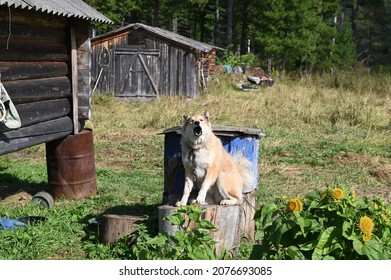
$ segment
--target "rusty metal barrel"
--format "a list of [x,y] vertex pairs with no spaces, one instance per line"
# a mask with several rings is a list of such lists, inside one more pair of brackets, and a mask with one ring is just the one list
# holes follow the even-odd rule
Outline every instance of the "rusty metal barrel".
[[88,129],[82,129],[79,134],[73,135],[69,135],[63,138],[46,143],[46,153],[48,180],[50,191],[56,199],[63,197],[66,198],[79,200],[97,194],[96,181],[96,174],[93,141],[92,130]]

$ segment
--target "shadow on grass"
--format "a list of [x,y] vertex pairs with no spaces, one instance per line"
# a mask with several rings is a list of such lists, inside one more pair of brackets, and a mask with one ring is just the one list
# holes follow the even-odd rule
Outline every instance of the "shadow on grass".
[[10,197],[21,192],[25,192],[33,196],[35,194],[40,191],[45,191],[50,192],[48,183],[43,181],[38,183],[34,182],[30,182],[25,180],[22,180],[15,176],[10,174],[4,173],[2,172],[6,169],[2,168],[0,170],[0,201]]

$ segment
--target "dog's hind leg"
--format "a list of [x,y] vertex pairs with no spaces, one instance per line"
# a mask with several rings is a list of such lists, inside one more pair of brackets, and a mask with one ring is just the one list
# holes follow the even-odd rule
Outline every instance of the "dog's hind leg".
[[242,187],[243,183],[238,173],[235,177],[231,172],[230,174],[224,173],[219,177],[219,178],[217,182],[217,187],[222,197],[222,200],[220,201],[220,205],[234,205],[241,204],[242,200]]
[[236,189],[233,193],[232,190],[234,189],[231,189],[231,192],[227,192],[227,190],[223,189],[219,189],[220,193],[223,198],[220,202],[220,205],[234,205],[241,204],[242,200],[242,195],[241,191],[237,190]]
[[224,199],[220,201],[220,205],[235,205],[240,204],[242,199],[242,195],[240,193],[239,198],[234,197],[230,196],[229,195],[229,199]]

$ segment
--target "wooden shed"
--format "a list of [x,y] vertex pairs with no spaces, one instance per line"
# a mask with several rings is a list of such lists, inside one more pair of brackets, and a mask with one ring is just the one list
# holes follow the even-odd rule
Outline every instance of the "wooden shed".
[[138,23],[134,23],[108,33],[97,36],[91,40],[92,48],[92,75],[95,91],[104,93],[111,92],[117,97],[138,98],[149,98],[153,97],[178,95],[195,98],[207,87],[208,78],[214,75],[214,71],[216,55],[216,50],[220,48],[191,39],[167,30]]
[[83,122],[91,117],[91,76],[90,72],[91,58],[90,27],[91,21],[106,23],[111,23],[111,21],[81,0],[64,1],[60,0],[0,0],[0,66],[1,82],[20,116],[21,126],[15,129],[11,129],[0,122],[0,155],[16,151],[39,144],[49,142],[71,134],[77,134],[83,127]]

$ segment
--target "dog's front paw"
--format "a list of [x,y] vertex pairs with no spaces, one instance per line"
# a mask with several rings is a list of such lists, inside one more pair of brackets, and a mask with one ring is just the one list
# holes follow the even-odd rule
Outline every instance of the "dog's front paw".
[[176,202],[175,206],[176,204],[176,207],[186,206],[187,203],[182,201],[177,201],[179,202]]
[[205,200],[197,199],[193,202],[200,205],[207,205],[207,202]]

